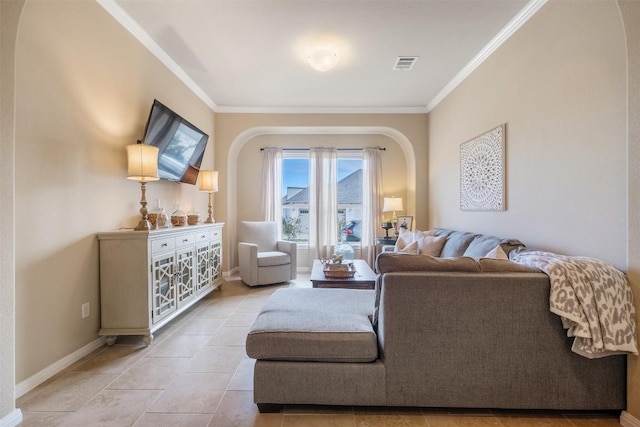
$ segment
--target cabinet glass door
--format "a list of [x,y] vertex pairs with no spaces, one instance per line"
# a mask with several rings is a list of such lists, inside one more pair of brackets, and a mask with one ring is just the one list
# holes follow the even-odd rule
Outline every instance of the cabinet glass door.
[[193,274],[194,262],[194,248],[188,248],[177,252],[176,279],[177,279],[176,284],[178,295],[178,306],[180,306],[195,295],[195,283]]
[[175,255],[173,254],[165,254],[157,256],[152,259],[152,322],[155,323],[159,321],[176,310],[176,290],[174,277]]
[[207,241],[206,243],[198,245],[196,249],[197,259],[196,269],[197,279],[196,285],[197,289],[196,292],[199,292],[210,287],[211,285],[210,259],[211,253],[210,255],[209,245]]
[[213,281],[216,282],[222,277],[222,268],[221,264],[222,250],[222,246],[220,241],[214,241],[211,246],[212,252],[212,273]]

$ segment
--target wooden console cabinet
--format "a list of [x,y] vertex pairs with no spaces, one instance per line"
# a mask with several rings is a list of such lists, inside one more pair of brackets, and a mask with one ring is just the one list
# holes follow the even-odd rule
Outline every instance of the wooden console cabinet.
[[107,337],[107,345],[113,345],[118,335],[143,335],[145,344],[149,345],[153,338],[153,332],[165,325],[189,307],[222,284],[222,234],[223,222],[148,231],[119,231],[98,233],[100,256],[100,290],[101,326],[99,334]]

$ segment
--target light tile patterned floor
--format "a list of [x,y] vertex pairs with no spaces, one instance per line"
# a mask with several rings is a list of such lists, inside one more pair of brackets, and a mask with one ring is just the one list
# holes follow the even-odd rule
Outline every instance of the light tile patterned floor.
[[[260,414],[252,400],[253,360],[246,356],[244,345],[246,334],[264,302],[277,287],[249,288],[235,278],[229,278],[221,289],[197,304],[186,313],[155,334],[155,340],[146,348],[139,337],[120,337],[115,346],[101,348],[19,399],[17,405],[23,412],[23,426],[110,426],[125,426],[228,427],[235,426],[274,427],[305,426],[340,427],[409,426],[442,427],[492,426],[513,427],[598,427],[619,426],[617,414],[540,412],[398,408],[287,406],[281,414]],[[301,275],[298,280],[285,286],[309,287],[308,275]]]

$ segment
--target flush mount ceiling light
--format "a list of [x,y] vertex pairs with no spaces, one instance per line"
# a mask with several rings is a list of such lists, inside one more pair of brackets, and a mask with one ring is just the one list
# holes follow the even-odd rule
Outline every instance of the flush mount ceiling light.
[[325,72],[330,70],[336,66],[339,61],[339,57],[337,53],[333,50],[328,48],[320,48],[313,51],[307,56],[307,60],[312,67],[316,70],[321,72]]

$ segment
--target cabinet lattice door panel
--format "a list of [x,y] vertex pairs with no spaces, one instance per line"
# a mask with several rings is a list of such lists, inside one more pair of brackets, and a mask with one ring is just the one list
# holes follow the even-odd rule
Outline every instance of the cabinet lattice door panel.
[[222,258],[222,246],[221,241],[213,241],[211,246],[212,250],[212,268],[213,280],[222,280],[222,264],[221,266]]
[[176,280],[178,292],[178,306],[181,306],[195,296],[195,282],[193,273],[194,267],[194,252],[193,247],[177,252],[177,265]]
[[197,292],[200,292],[204,289],[211,286],[211,281],[212,279],[210,267],[210,246],[208,242],[206,244],[202,244],[197,247],[197,269],[198,287]]
[[146,344],[151,342],[154,332],[165,325],[222,284],[222,223],[215,223],[156,230],[147,232],[126,230],[98,233],[100,253],[100,284],[101,326],[99,334],[107,337],[107,344],[113,345],[118,335],[142,335]]
[[175,257],[173,254],[164,254],[153,258],[152,271],[153,282],[152,287],[153,292],[152,315],[153,323],[158,322],[168,315],[174,312],[177,308],[175,294],[176,296],[176,289],[174,277]]

